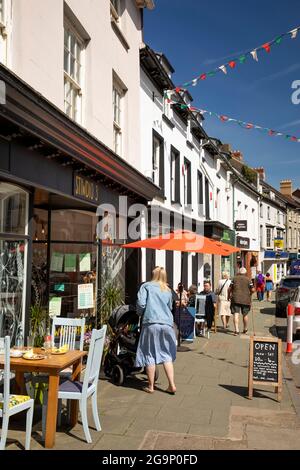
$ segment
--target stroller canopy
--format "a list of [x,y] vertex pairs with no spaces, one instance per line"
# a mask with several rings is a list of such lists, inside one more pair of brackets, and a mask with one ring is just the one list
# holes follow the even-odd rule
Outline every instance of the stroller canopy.
[[112,314],[111,315],[108,320],[108,322],[110,326],[113,330],[117,328],[120,324],[134,323],[138,323],[138,316],[136,312],[136,307],[133,305],[122,305],[113,310]]

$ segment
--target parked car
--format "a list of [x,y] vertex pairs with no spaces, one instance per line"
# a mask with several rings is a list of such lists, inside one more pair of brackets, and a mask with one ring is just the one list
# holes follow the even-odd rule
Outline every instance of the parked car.
[[293,337],[295,337],[299,332],[300,334],[300,286],[298,287],[297,287],[293,295],[290,304],[294,307],[293,326]]
[[282,279],[278,285],[276,291],[276,317],[286,317],[286,310],[287,306],[291,299],[295,291],[300,285],[300,275],[294,276],[296,275],[291,275]]

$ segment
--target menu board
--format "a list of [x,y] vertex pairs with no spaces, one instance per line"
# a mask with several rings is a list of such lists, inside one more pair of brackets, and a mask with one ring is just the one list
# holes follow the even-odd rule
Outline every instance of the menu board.
[[177,307],[175,313],[175,322],[177,326],[180,330],[182,340],[189,341],[193,341],[194,337],[195,319],[195,308],[191,307],[182,307],[179,312],[179,307]]
[[253,397],[253,384],[271,385],[275,386],[278,394],[278,400],[281,401],[282,383],[282,367],[281,363],[282,353],[282,344],[280,339],[269,337],[254,337],[256,336],[250,338],[250,350],[249,369],[248,373],[249,377],[249,399]]
[[78,285],[78,309],[85,309],[94,308],[94,285],[91,283],[87,284],[82,284]]

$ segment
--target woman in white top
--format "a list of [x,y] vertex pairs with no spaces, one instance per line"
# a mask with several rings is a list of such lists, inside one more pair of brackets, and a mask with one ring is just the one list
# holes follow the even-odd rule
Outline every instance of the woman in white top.
[[218,296],[218,303],[217,301],[218,309],[218,315],[221,317],[224,329],[228,329],[229,322],[231,315],[230,302],[228,299],[228,290],[231,284],[231,282],[229,278],[229,274],[226,272],[222,272],[222,280],[219,281],[218,288],[216,293]]

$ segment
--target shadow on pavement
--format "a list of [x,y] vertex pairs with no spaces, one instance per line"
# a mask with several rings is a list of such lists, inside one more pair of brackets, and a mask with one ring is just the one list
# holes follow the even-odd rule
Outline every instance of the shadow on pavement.
[[261,309],[261,313],[265,315],[274,315],[274,307],[266,307]]
[[[248,387],[244,386],[227,385],[223,384],[219,384],[219,386],[246,399],[248,399]],[[270,391],[258,390],[257,388],[253,390],[253,397],[256,398],[262,398],[267,399],[273,401],[277,403],[277,400],[265,394],[269,392]]]
[[207,354],[203,352],[200,352],[197,354],[201,355],[205,356],[205,357],[220,361],[225,362],[232,365],[243,368],[248,368],[248,366],[246,365],[237,364],[236,362],[230,361],[228,360],[224,357],[218,357]]

